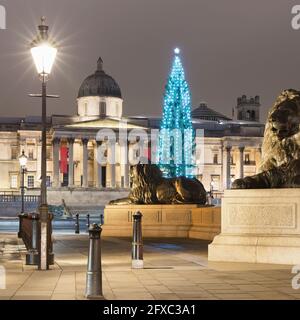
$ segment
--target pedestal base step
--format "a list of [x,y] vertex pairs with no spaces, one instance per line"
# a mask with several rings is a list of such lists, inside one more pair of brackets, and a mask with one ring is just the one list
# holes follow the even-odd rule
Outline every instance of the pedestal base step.
[[300,237],[294,236],[259,236],[245,235],[241,236],[235,235],[222,235],[222,234],[215,237],[213,243],[209,245],[208,257],[209,261],[247,262],[250,263],[264,263],[285,264],[289,264],[293,265],[300,264]]

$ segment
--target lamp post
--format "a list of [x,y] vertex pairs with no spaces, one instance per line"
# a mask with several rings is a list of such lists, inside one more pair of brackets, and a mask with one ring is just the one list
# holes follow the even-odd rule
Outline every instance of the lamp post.
[[56,57],[57,49],[54,42],[49,39],[48,32],[49,27],[45,23],[45,17],[41,17],[41,25],[38,26],[38,34],[31,44],[31,52],[37,71],[42,82],[42,146],[41,169],[41,195],[39,211],[40,215],[40,236],[41,234],[39,253],[40,257],[39,266],[40,271],[49,269],[49,260],[48,262],[49,254],[50,240],[49,225],[50,221],[48,211],[47,197],[46,174],[47,170],[46,165],[47,165],[46,154],[46,135],[47,131],[46,112],[46,100],[47,96],[46,89],[46,84],[49,78],[50,73]]
[[24,212],[24,195],[25,191],[24,180],[24,176],[25,174],[27,161],[28,157],[25,154],[23,149],[21,156],[20,154],[19,159],[19,161],[21,169],[21,173],[22,177],[21,182],[21,201],[22,205],[21,210],[21,214],[25,213]]

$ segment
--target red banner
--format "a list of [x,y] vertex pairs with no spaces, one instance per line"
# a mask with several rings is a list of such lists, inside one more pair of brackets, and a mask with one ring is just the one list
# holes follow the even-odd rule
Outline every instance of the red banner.
[[68,148],[65,146],[61,146],[60,151],[60,172],[65,174],[66,173],[68,172]]

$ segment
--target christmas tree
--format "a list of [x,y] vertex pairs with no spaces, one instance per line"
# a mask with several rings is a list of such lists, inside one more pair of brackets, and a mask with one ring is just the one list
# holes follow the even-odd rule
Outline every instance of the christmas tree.
[[193,156],[195,147],[194,140],[194,133],[191,118],[191,100],[189,87],[185,77],[184,70],[179,55],[179,49],[174,49],[175,55],[172,67],[165,90],[163,108],[163,116],[160,129],[159,142],[159,149],[158,153],[159,161],[159,166],[164,176],[170,178],[183,176],[191,178],[194,177],[194,165]]

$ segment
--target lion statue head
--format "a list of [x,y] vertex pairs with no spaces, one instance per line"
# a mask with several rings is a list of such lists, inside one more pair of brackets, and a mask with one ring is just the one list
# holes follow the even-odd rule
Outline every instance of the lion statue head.
[[232,189],[242,189],[275,188],[289,188],[300,187],[300,132],[299,128],[300,124],[300,92],[293,89],[289,89],[282,92],[278,97],[274,105],[270,110],[267,119],[262,147],[262,159],[260,167],[260,173],[255,175],[235,180],[232,185]]
[[130,196],[138,202],[142,202],[146,204],[151,203],[157,203],[156,191],[157,187],[161,182],[163,178],[162,173],[159,168],[155,165],[143,165],[139,164],[131,167],[130,172],[130,176],[132,183]]
[[282,91],[282,92],[277,99],[274,105],[270,110],[268,114],[267,121],[264,134],[264,138],[262,148],[262,159],[260,169],[264,171],[272,169],[288,163],[292,160],[299,159],[300,157],[300,132],[299,128],[300,124],[300,92],[292,89]]

